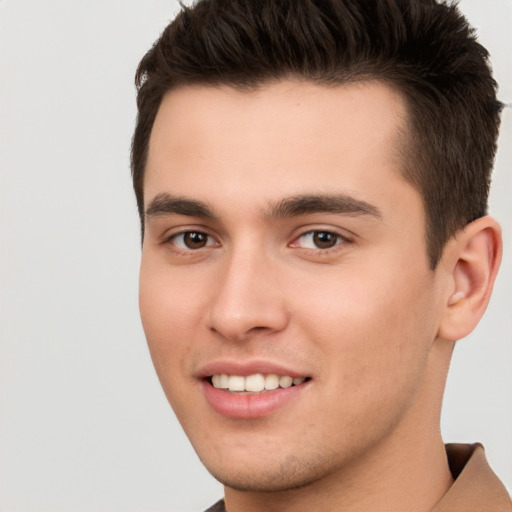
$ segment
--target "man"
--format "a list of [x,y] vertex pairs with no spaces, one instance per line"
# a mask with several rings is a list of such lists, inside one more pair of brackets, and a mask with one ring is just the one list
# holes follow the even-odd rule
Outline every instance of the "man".
[[154,364],[167,397],[204,466],[225,486],[225,498],[210,510],[247,511],[383,511],[512,510],[506,491],[486,464],[482,446],[444,445],[438,428],[442,397],[454,342],[472,332],[486,308],[501,259],[501,228],[485,213],[501,108],[484,51],[456,7],[427,0],[286,0],[205,0],[180,13],[141,62],[137,75],[139,113],[132,146],[132,170],[143,233],[140,291],[141,316]]

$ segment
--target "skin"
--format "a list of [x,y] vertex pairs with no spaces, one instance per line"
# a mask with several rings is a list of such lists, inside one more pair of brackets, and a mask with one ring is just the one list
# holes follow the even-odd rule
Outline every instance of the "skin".
[[[146,217],[140,279],[140,311],[153,361],[167,398],[205,466],[224,486],[228,511],[375,510],[431,511],[452,483],[439,430],[440,405],[454,340],[470,331],[484,311],[500,256],[499,231],[493,220],[481,220],[450,242],[436,271],[430,271],[425,244],[425,218],[420,194],[400,176],[400,132],[407,124],[407,112],[402,96],[378,81],[329,88],[292,80],[268,84],[255,91],[236,91],[228,87],[186,87],[170,91],[163,100],[152,131],[144,185]],[[256,360],[283,365],[311,378],[300,394],[273,413],[263,417],[246,419],[226,417],[213,409],[204,397],[201,369],[213,361],[248,362]],[[305,195],[344,197],[345,211],[280,211],[276,204]],[[333,247],[317,247],[310,233],[329,232]],[[203,232],[206,245],[190,246],[182,233]],[[346,197],[369,205],[369,211],[346,211]],[[194,208],[177,212],[169,197],[186,199]],[[207,213],[197,208],[197,203],[208,207]]]

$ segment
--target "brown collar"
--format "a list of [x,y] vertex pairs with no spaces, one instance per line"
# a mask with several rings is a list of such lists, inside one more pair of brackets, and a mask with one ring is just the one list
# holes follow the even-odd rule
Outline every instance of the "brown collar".
[[446,448],[450,469],[455,480],[452,486],[432,512],[512,512],[512,502],[505,488],[488,464],[485,455],[483,446],[478,443],[473,444],[447,444]]

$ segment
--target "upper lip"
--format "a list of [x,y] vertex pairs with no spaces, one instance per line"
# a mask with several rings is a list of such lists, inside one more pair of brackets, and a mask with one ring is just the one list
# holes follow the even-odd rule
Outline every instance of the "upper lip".
[[198,378],[204,379],[213,375],[220,374],[236,375],[245,377],[254,374],[276,374],[281,376],[300,377],[308,377],[308,374],[301,371],[295,370],[281,364],[269,361],[259,360],[241,361],[223,360],[219,360],[210,362],[203,366],[197,373]]

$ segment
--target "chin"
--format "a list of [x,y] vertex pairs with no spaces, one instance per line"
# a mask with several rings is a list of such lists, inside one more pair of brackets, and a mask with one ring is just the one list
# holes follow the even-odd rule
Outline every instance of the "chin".
[[288,456],[287,458],[278,462],[263,464],[259,461],[255,464],[244,464],[239,467],[233,465],[220,467],[219,464],[210,465],[206,463],[205,466],[214,478],[224,485],[236,490],[251,492],[282,492],[306,487],[314,483],[333,470],[326,467],[325,460],[321,457],[317,457],[312,460],[303,461],[294,456]]

